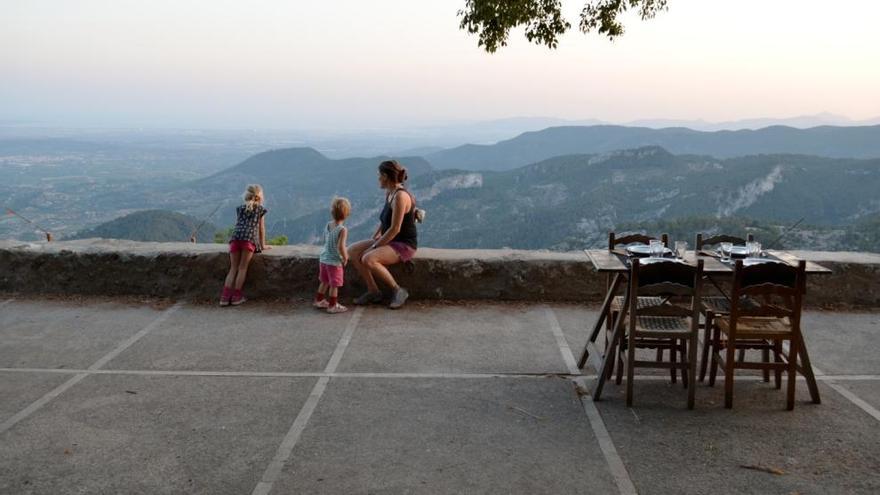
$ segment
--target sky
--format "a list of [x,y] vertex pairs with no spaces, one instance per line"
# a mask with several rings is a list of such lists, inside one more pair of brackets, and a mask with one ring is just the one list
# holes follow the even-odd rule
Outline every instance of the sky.
[[556,51],[528,43],[520,30],[512,31],[510,45],[490,55],[477,46],[477,38],[457,28],[464,0],[147,0],[0,0],[0,123],[20,121],[72,126],[294,129],[348,129],[416,126],[528,116],[620,122],[656,118],[722,121],[762,117],[785,117],[828,112],[859,120],[880,117],[880,31],[874,26],[880,15],[880,2],[857,0],[669,0],[669,10],[646,22],[632,14],[625,16],[626,35],[613,41],[596,34],[583,35],[576,28],[583,1],[562,1],[573,30],[564,35]]

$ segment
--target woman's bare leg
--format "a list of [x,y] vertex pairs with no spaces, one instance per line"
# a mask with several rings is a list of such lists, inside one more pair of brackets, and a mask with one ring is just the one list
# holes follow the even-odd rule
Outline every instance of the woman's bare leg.
[[355,243],[348,248],[349,252],[350,260],[358,272],[361,278],[367,286],[369,292],[378,292],[379,290],[375,280],[371,271],[365,264],[362,259],[364,253],[372,245],[373,241],[369,240],[363,240]]
[[400,262],[400,258],[396,251],[388,246],[383,246],[373,250],[363,257],[363,262],[375,278],[377,278],[384,284],[395,290],[399,288],[398,284],[386,267]]

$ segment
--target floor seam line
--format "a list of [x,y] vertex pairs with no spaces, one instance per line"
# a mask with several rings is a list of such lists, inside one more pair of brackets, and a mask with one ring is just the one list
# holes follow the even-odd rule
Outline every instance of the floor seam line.
[[79,372],[65,382],[51,390],[5,421],[0,426],[0,435],[41,408],[52,400],[90,375],[132,345],[149,332],[165,321],[168,317],[179,309],[184,303],[178,303],[165,310],[145,327],[127,339],[107,354],[100,358],[85,370]]
[[[815,366],[811,366],[817,382],[823,381],[833,390],[876,420],[880,422],[880,410],[875,408],[848,389],[837,383],[834,375],[827,375]],[[790,353],[789,345],[786,341],[783,345],[784,350],[788,353]]]
[[328,383],[339,364],[364,311],[362,307],[357,307],[353,313],[334,351],[325,368],[325,376],[319,378],[277,449],[275,454],[253,490],[251,495],[266,495],[270,493],[299,439],[325,391]]
[[559,323],[555,313],[551,307],[545,305],[544,308],[546,317],[549,322],[551,331],[557,343],[561,355],[566,367],[571,375],[580,375],[581,373],[573,354]]
[[[558,377],[582,380],[591,380],[599,377],[594,374],[588,375],[551,372],[541,373],[461,373],[353,372],[296,372],[250,371],[192,370],[149,370],[103,369],[98,370],[53,368],[0,368],[0,373],[38,373],[61,374],[86,374],[152,376],[190,376],[296,378],[374,378],[471,379],[506,378],[535,378]],[[824,374],[815,377],[818,382],[843,381],[880,381],[880,375],[868,374],[843,374],[839,375]],[[642,374],[634,376],[636,380],[667,380],[668,376],[659,374],[655,375]],[[764,380],[760,375],[739,375],[736,380]],[[805,380],[804,376],[798,376],[797,381]]]
[[[605,460],[609,470],[621,495],[636,495],[637,491],[625,465],[619,455],[598,409],[590,396],[578,394],[585,414]],[[545,306],[547,316],[551,323],[551,329],[556,337],[563,359],[570,370],[576,370],[572,375],[572,382],[577,388],[577,380],[585,380],[590,378],[585,376],[578,376],[580,371],[570,347],[565,339],[554,310],[549,306]]]
[[162,312],[162,314],[145,327],[127,339],[110,352],[88,367],[89,371],[99,370],[110,361],[129,348],[147,334],[159,326],[182,307],[183,303],[177,303]]

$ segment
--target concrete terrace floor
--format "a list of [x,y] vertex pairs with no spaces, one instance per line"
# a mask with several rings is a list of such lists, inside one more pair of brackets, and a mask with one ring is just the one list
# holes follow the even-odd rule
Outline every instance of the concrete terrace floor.
[[734,410],[723,409],[722,388],[698,384],[696,411],[685,410],[686,392],[663,375],[643,375],[636,380],[636,407],[626,409],[621,388],[610,382],[600,402],[578,392],[578,383],[592,384],[590,367],[578,377],[574,364],[596,310],[567,305],[460,304],[411,304],[397,313],[378,306],[330,316],[303,305],[249,303],[237,309],[113,300],[0,299],[0,494],[122,493],[294,494],[307,493],[598,493],[880,493],[880,313],[807,313],[804,330],[820,380],[823,405],[811,405],[804,381],[798,384],[799,401],[794,412],[784,412],[784,393],[750,376],[737,381]]

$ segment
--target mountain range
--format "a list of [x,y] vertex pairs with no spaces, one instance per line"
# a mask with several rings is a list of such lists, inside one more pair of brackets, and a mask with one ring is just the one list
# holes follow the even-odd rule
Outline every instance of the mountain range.
[[789,153],[841,158],[846,157],[861,158],[880,157],[880,125],[844,127],[825,126],[803,129],[781,126],[768,127],[756,130],[720,131],[708,132],[682,128],[655,129],[644,127],[629,127],[600,125],[553,127],[533,132],[527,132],[510,139],[489,145],[469,144],[427,154],[425,158],[436,168],[451,168],[475,170],[510,170],[556,156],[583,153],[599,153],[650,145],[660,146],[675,154],[701,154],[722,158],[760,154]]
[[[607,232],[620,226],[697,216],[719,219],[741,217],[786,225],[804,218],[807,224],[823,226],[851,225],[880,211],[880,160],[838,159],[799,155],[758,155],[721,160],[705,155],[675,155],[662,148],[652,146],[604,154],[560,156],[508,171],[435,170],[414,178],[410,185],[421,206],[428,211],[428,221],[420,229],[421,242],[436,247],[484,248],[501,247],[568,250],[601,243]],[[323,210],[272,224],[278,233],[287,235],[291,242],[315,242],[328,215]],[[349,223],[355,237],[367,237],[375,227],[381,201],[377,190],[364,202],[354,203],[356,215]]]
[[[182,185],[176,193],[184,197],[197,198],[201,205],[199,213],[212,209],[220,202],[226,205],[219,213],[218,221],[227,224],[234,222],[234,207],[241,203],[240,198],[246,186],[253,183],[264,186],[266,203],[272,216],[267,217],[267,222],[303,216],[318,210],[328,211],[333,196],[346,196],[354,203],[361,203],[375,196],[378,189],[377,165],[388,157],[331,159],[311,148],[290,148],[264,152],[253,156],[235,166],[199,180]],[[431,167],[422,157],[401,157],[401,161],[406,164],[410,178],[430,172]]]
[[70,238],[74,239],[95,238],[93,237],[160,242],[187,242],[198,227],[197,241],[202,242],[211,242],[217,227],[210,223],[202,223],[199,219],[176,212],[164,210],[145,210],[128,214],[97,226],[91,229],[80,232]]
[[[552,127],[487,146],[472,145],[415,156],[396,157],[410,170],[409,185],[429,218],[420,228],[421,245],[441,247],[502,247],[567,250],[602,244],[608,230],[664,227],[661,223],[693,218],[675,228],[722,229],[741,224],[770,235],[802,219],[800,232],[812,232],[799,238],[804,247],[834,247],[858,244],[857,227],[875,231],[880,223],[880,157],[880,146],[880,127],[821,127],[809,129],[774,127],[753,131],[700,132],[687,129],[653,129],[612,126]],[[103,209],[162,209],[179,211],[226,229],[235,222],[234,210],[247,183],[260,183],[266,190],[268,236],[286,235],[292,243],[317,243],[333,196],[347,196],[353,203],[353,213],[348,222],[354,239],[368,236],[374,230],[383,198],[377,182],[377,166],[385,157],[332,159],[309,147],[268,150],[204,178],[153,187],[145,184],[140,195],[92,195]],[[92,231],[91,235],[120,236],[118,224],[114,229]],[[804,154],[771,152],[782,149],[804,150]],[[135,217],[126,219],[126,225],[135,225]],[[140,227],[155,234],[155,227]]]

